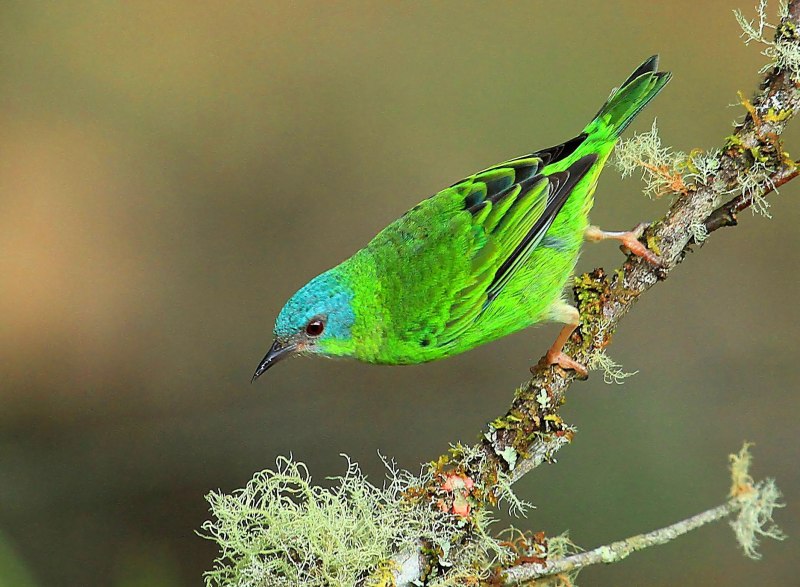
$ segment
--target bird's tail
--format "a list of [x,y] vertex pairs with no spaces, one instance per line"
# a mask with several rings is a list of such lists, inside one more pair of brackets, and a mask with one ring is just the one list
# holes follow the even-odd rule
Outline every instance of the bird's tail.
[[615,88],[605,103],[595,117],[583,131],[590,136],[604,136],[609,139],[614,140],[623,132],[636,116],[661,90],[671,78],[671,72],[657,72],[658,62],[658,55],[654,55],[646,60],[623,82],[619,88]]

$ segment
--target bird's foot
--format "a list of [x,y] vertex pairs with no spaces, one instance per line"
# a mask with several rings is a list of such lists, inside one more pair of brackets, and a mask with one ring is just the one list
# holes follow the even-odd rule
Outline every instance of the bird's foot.
[[571,370],[575,371],[579,379],[588,379],[588,370],[583,364],[573,359],[560,350],[551,348],[543,358],[541,362],[548,366],[553,365],[557,365],[565,370]]
[[621,244],[621,248],[628,251],[633,254],[644,259],[654,266],[658,267],[662,266],[662,261],[660,257],[651,251],[639,240],[645,229],[650,225],[647,223],[641,223],[629,231],[603,231],[598,227],[593,225],[588,227],[585,232],[585,239],[596,242],[611,239],[618,240]]
[[[586,367],[563,352],[564,346],[578,326],[580,319],[579,310],[563,301],[558,301],[551,307],[549,317],[565,323],[558,336],[544,357],[539,361],[538,365],[546,367],[557,365],[563,369],[575,371],[580,379],[588,379],[588,371]],[[532,373],[535,368],[531,367]]]

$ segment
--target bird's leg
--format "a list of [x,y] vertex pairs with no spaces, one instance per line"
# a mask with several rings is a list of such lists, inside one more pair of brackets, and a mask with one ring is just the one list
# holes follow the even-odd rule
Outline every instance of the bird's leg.
[[644,259],[655,266],[661,266],[661,259],[644,245],[639,240],[648,225],[647,223],[641,223],[629,231],[617,231],[613,232],[601,230],[598,226],[590,225],[585,231],[584,236],[587,241],[598,242],[602,240],[612,239],[620,241],[623,247],[635,255]]
[[580,315],[578,309],[560,300],[551,309],[548,316],[552,319],[565,324],[558,336],[540,363],[542,362],[547,365],[557,365],[566,370],[573,370],[577,373],[579,377],[584,379],[588,377],[588,370],[584,365],[574,360],[563,352],[563,348],[570,337],[580,323]]

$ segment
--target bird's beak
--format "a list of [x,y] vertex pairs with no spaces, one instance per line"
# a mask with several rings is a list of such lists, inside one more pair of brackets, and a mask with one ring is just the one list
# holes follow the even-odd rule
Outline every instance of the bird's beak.
[[259,376],[276,363],[290,355],[297,350],[297,344],[291,342],[283,343],[279,340],[275,340],[271,347],[258,366],[251,381],[255,381]]

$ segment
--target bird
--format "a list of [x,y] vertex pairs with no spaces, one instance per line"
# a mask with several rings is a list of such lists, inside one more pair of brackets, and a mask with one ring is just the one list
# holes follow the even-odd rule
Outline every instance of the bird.
[[580,323],[580,312],[566,301],[564,290],[576,264],[583,241],[618,240],[626,250],[656,265],[661,260],[639,241],[646,223],[628,231],[606,232],[588,222],[598,178],[621,133],[670,80],[671,73],[658,71],[658,54],[645,60],[610,96],[582,132],[563,143],[500,163],[460,180],[414,206],[346,260],[310,280],[287,301],[274,321],[273,343],[253,374],[253,381],[278,362],[290,356],[307,355],[353,358],[367,363],[391,365],[417,364],[450,357],[541,322],[557,322],[565,325],[542,361],[587,376],[586,367],[563,352],[563,346]]

